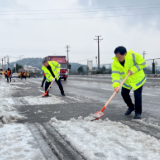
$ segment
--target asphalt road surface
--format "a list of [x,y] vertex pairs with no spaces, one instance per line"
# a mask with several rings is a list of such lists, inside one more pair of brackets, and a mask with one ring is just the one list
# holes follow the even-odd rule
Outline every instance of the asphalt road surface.
[[[42,128],[47,132],[47,136],[52,142],[58,146],[61,153],[67,157],[69,157],[65,159],[74,159],[74,157],[79,157],[80,160],[84,158],[72,148],[68,148],[67,147],[65,151],[62,149],[66,148],[60,142],[61,141],[56,141],[58,135],[52,135],[51,133],[49,124],[47,123],[53,116],[60,120],[68,120],[71,118],[77,118],[80,116],[85,117],[89,115],[90,113],[94,113],[101,110],[101,109],[113,93],[113,90],[110,77],[100,77],[74,76],[70,76],[66,81],[62,80],[62,82],[66,96],[64,97],[61,96],[59,89],[55,82],[50,90],[50,98],[41,98],[41,96],[44,92],[44,88],[39,87],[41,86],[42,78],[32,78],[25,80],[24,78],[23,80],[17,79],[14,85],[18,85],[17,91],[12,95],[17,103],[16,107],[19,113],[24,115],[28,117],[28,119],[19,121],[21,123],[27,123],[36,140],[40,143],[38,144],[42,143],[40,139],[45,138],[45,135],[39,133],[43,133]],[[128,116],[123,115],[127,109],[126,105],[123,101],[120,93],[118,93],[107,107],[103,114],[105,114],[102,119],[108,118],[113,121],[117,121],[130,126],[133,130],[141,131],[145,133],[160,139],[160,97],[160,79],[148,79],[143,89],[143,112],[141,121],[137,120],[133,120],[134,113]],[[47,158],[52,155],[47,153],[52,151],[45,150],[41,147],[42,151]],[[62,156],[54,152],[59,159]],[[133,91],[131,91],[131,95],[134,102]],[[42,113],[38,114],[38,110],[42,111]],[[41,138],[36,138],[40,135],[41,135]],[[38,100],[39,103],[34,102]],[[50,146],[51,149],[55,147]],[[26,101],[26,96],[28,98]],[[46,142],[48,144],[47,139]]]

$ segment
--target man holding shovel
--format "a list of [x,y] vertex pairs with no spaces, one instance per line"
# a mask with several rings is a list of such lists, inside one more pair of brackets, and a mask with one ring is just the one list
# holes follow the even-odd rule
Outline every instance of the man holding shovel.
[[[121,46],[119,47],[117,47],[114,52],[115,54],[114,60],[112,66],[112,81],[114,90],[117,94],[119,92],[120,78],[121,76],[123,80],[128,74],[129,73],[130,75],[123,85],[122,88],[121,94],[123,98],[125,103],[127,104],[128,108],[125,114],[125,115],[129,115],[133,112],[131,111],[135,111],[135,114],[134,119],[139,119],[141,118],[142,110],[142,94],[143,84],[144,84],[146,80],[145,75],[143,69],[147,66],[145,61],[141,55],[137,53],[136,53],[131,50],[127,52],[126,48]],[[131,98],[129,94],[132,87],[134,91],[135,104],[133,104]]]
[[58,85],[61,92],[61,95],[64,96],[65,96],[62,84],[61,85],[60,74],[59,76],[60,72],[60,67],[61,67],[59,63],[55,61],[48,61],[47,59],[43,59],[43,64],[42,69],[44,72],[46,76],[45,91],[46,92],[48,93],[44,95],[47,96],[49,96],[49,91],[47,91],[49,86],[50,86],[51,82],[55,80],[57,84]]

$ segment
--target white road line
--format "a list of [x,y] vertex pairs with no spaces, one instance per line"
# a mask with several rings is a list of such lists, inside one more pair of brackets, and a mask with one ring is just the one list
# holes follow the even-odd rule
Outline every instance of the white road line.
[[39,91],[43,93],[45,92],[41,90],[40,90]]
[[[142,95],[151,96],[156,97],[160,95],[156,95],[147,93],[142,93]],[[101,88],[102,89],[106,90],[115,91],[113,89]],[[129,92],[133,94],[134,92],[133,91]]]
[[115,91],[112,89],[104,88],[100,88],[106,90]]

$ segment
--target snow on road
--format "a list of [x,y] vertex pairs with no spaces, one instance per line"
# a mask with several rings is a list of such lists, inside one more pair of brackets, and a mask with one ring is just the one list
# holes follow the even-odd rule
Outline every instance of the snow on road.
[[16,104],[14,100],[11,96],[16,90],[18,87],[11,84],[10,82],[9,84],[4,81],[4,79],[1,79],[0,84],[0,160],[12,160],[10,159],[19,160],[43,160],[45,159],[42,154],[40,150],[38,148],[37,144],[28,128],[23,124],[15,124],[13,120],[21,119],[25,119],[27,117],[24,117],[18,114],[15,110],[14,105]]
[[25,125],[21,124],[8,124],[0,128],[0,160],[45,160],[41,152],[38,148],[39,148],[35,142],[35,141],[32,136],[31,133]]
[[2,126],[2,124],[5,124],[13,120],[21,119],[25,119],[26,117],[20,115],[16,112],[14,106],[13,108],[14,103],[13,98],[12,100],[11,96],[15,91],[15,87],[10,85],[5,82],[4,83],[4,79],[1,79],[0,84],[0,126]]
[[88,160],[150,160],[154,159],[156,160],[160,160],[160,140],[145,134],[139,131],[136,131],[125,125],[119,122],[114,122],[107,119],[103,121],[101,120],[96,121],[92,122],[82,119],[80,116],[76,121],[74,118],[69,121],[62,121],[52,118],[50,122],[51,124],[65,139],[67,141]]

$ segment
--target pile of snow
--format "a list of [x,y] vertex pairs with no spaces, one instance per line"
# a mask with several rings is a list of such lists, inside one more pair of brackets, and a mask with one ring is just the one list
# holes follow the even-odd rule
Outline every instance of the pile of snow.
[[4,125],[2,124],[6,124],[12,121],[12,120],[25,119],[27,118],[23,116],[21,116],[15,111],[15,110],[13,106],[14,102],[13,101],[10,97],[14,92],[14,90],[15,88],[9,84],[5,82],[4,83],[4,79],[1,79],[0,84],[0,95],[1,99],[0,110],[0,127]]
[[103,121],[101,120],[94,121],[92,122],[81,117],[80,116],[77,120],[73,118],[68,121],[60,121],[55,118],[51,119],[50,123],[62,136],[67,141],[80,153],[88,160],[118,160],[116,159],[123,160],[127,160],[132,159],[143,160],[160,159],[160,140],[156,139],[156,138],[139,131],[136,131],[125,125],[119,122],[114,122],[107,119]]
[[4,125],[4,127],[0,129],[0,160],[36,160],[34,159],[41,160],[45,160],[45,158],[44,158],[31,133],[25,125],[21,124],[6,124],[8,125]]

